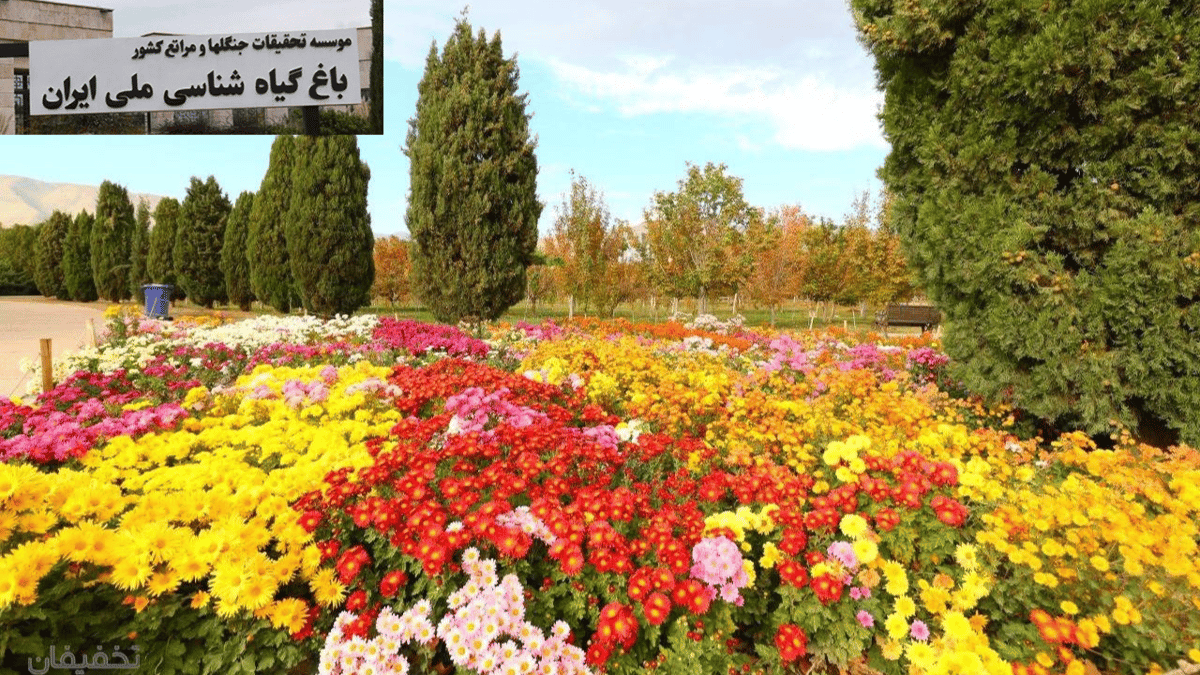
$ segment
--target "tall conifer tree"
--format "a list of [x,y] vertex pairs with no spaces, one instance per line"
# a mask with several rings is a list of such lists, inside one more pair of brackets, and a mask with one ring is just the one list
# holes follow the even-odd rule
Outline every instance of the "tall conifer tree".
[[227,220],[232,206],[214,177],[210,175],[205,182],[193,176],[181,207],[173,255],[179,283],[193,302],[210,309],[215,302],[224,302],[226,298],[224,277],[221,271],[221,252]]
[[40,226],[35,251],[35,278],[39,291],[43,296],[64,299],[69,298],[64,279],[63,256],[67,237],[72,221],[71,217],[61,211],[55,210],[49,219]]
[[438,321],[493,320],[524,296],[526,267],[532,263],[537,243],[537,222],[543,206],[536,198],[537,165],[524,94],[518,94],[518,70],[515,58],[504,59],[499,32],[489,42],[483,29],[476,38],[463,15],[439,56],[436,43],[431,46],[419,92],[415,118],[410,119],[405,152],[410,160],[411,179],[406,222],[412,237],[413,288]]
[[271,149],[269,166],[253,202],[247,240],[247,248],[250,271],[251,287],[256,298],[282,312],[287,313],[292,305],[293,286],[284,225],[290,202],[293,163],[292,152],[295,140],[292,136],[283,135],[276,138]]
[[71,222],[64,245],[63,258],[63,272],[64,282],[69,298],[74,301],[91,302],[98,298],[91,266],[91,233],[94,217],[84,209]]
[[369,75],[370,87],[369,118],[371,133],[380,134],[384,133],[384,79],[383,56],[383,0],[371,0],[372,48],[371,62]]
[[374,239],[367,210],[367,191],[370,174],[368,167],[360,158],[356,138],[352,136],[327,136],[323,137],[297,137],[295,147],[295,166],[292,182],[292,197],[286,219],[286,237],[292,275],[306,311],[320,315],[349,314],[369,302],[374,275],[373,249]]
[[244,311],[248,311],[254,298],[250,283],[250,275],[247,254],[247,240],[250,216],[255,193],[244,190],[239,196],[228,218],[221,254],[221,266],[225,281],[226,291],[229,301]]
[[1061,428],[1080,428],[1107,439],[1114,419],[1136,429],[1142,438],[1162,445],[1177,439],[1200,445],[1200,213],[1200,126],[1196,123],[1200,102],[1200,14],[1193,3],[1175,0],[1047,2],[851,0],[862,41],[875,55],[879,86],[887,94],[881,118],[892,149],[879,175],[896,195],[893,221],[922,284],[945,317],[945,345],[967,387],[992,399],[1008,401]]
[[134,208],[124,187],[105,180],[100,187],[95,218],[91,231],[91,267],[96,290],[101,299],[118,302],[130,298],[131,239],[135,223]]
[[159,201],[153,213],[154,227],[151,231],[147,266],[151,283],[173,285],[171,293],[172,301],[185,299],[186,295],[178,285],[174,262],[174,250],[180,207],[180,203],[174,198],[166,197]]
[[135,224],[131,240],[130,290],[133,298],[141,301],[143,297],[142,286],[151,282],[147,266],[150,240],[150,211],[148,203],[144,199],[139,201],[136,213]]

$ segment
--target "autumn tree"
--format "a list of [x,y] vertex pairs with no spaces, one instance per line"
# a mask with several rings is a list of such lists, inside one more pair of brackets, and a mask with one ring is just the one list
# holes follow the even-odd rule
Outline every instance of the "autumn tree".
[[800,294],[804,265],[804,235],[810,219],[797,204],[776,208],[764,218],[759,226],[748,233],[748,239],[755,243],[753,247],[753,270],[747,282],[747,293],[754,302],[769,309],[771,325],[775,325],[776,313],[786,300]]
[[710,163],[701,168],[688,162],[686,177],[680,181],[676,192],[656,192],[645,214],[652,280],[658,290],[676,299],[687,294],[697,296],[698,311],[704,311],[706,299],[710,294],[737,291],[749,277],[752,270],[752,257],[743,240],[747,231],[762,216],[762,212],[745,201],[742,191],[742,179],[727,175],[727,165]]
[[551,235],[547,244],[547,254],[562,262],[554,270],[559,280],[559,288],[569,297],[573,308],[575,300],[579,300],[585,313],[593,306],[599,309],[610,304],[617,289],[607,286],[612,276],[610,269],[618,264],[627,247],[628,226],[621,223],[614,223],[602,194],[583,177],[572,172],[571,188],[559,206]]
[[410,293],[410,283],[411,265],[409,257],[409,242],[396,235],[376,238],[373,255],[375,268],[375,279],[372,291],[373,297],[385,298],[393,308],[397,301],[407,299]]

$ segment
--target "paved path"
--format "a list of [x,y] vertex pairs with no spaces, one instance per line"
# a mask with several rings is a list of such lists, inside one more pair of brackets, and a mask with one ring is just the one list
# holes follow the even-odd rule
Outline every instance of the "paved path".
[[96,331],[100,332],[104,326],[103,305],[99,303],[77,303],[48,300],[41,298],[0,298],[0,398],[7,398],[12,395],[25,393],[29,376],[20,370],[20,361],[26,358],[36,360],[40,358],[40,338],[51,338],[53,356],[56,360],[64,353],[82,348],[87,340],[87,319],[94,319]]

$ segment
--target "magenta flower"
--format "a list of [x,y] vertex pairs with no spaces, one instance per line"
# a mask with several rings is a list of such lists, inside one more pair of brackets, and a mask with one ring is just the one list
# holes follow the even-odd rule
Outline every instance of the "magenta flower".
[[860,610],[856,615],[857,619],[862,626],[866,628],[872,628],[874,624],[874,616],[865,610]]

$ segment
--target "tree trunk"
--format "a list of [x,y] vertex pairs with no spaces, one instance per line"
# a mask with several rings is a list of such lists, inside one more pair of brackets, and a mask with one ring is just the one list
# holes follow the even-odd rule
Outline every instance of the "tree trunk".
[[738,311],[739,293],[736,291],[733,297],[732,310],[732,315],[737,315]]
[[573,319],[575,303],[574,295],[570,295],[568,301],[568,318],[569,320]]

